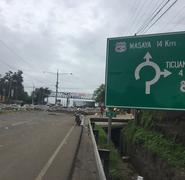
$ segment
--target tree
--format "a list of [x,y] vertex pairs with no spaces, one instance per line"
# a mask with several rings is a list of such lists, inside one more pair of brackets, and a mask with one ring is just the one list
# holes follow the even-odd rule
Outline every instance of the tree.
[[106,85],[102,84],[94,91],[93,96],[93,100],[94,98],[96,102],[100,103],[104,103],[105,101],[105,86]]
[[0,95],[5,97],[5,100],[9,102],[11,101],[24,100],[25,95],[23,83],[23,76],[22,78],[23,72],[20,70],[16,71],[18,72],[14,72],[10,71],[6,72],[4,76],[1,76],[0,81]]
[[33,103],[32,102],[32,96],[29,96],[27,92],[24,92],[24,98],[23,99],[24,103],[29,104]]
[[25,93],[23,83],[23,76],[22,78],[23,72],[19,70],[13,74],[12,77],[12,82],[11,86],[13,87],[11,87],[13,91],[11,92],[13,92],[12,97],[12,99],[17,100],[24,100],[25,98]]
[[[36,88],[34,92],[34,102],[38,104],[44,104],[44,99],[48,97],[51,92],[49,89],[50,88],[39,87],[41,88]],[[32,94],[33,96],[33,91]]]

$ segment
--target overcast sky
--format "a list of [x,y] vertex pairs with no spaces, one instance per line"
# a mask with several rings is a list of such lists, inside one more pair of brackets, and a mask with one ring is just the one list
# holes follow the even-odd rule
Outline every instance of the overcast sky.
[[[149,18],[154,10],[162,2],[166,2],[163,0],[38,0],[0,0],[0,73],[3,74],[9,70],[16,71],[19,69],[23,71],[25,89],[29,91],[32,86],[40,87],[43,86],[55,90],[56,75],[45,72],[56,72],[58,68],[60,73],[73,73],[73,75],[65,74],[61,74],[59,78],[59,91],[86,92],[91,93],[102,83],[104,83],[105,76],[106,48],[106,39],[109,37],[134,35],[142,24]],[[164,32],[182,31],[185,30],[185,0],[178,0],[176,4],[151,28],[145,34]],[[172,4],[175,0],[171,0],[168,7]]]

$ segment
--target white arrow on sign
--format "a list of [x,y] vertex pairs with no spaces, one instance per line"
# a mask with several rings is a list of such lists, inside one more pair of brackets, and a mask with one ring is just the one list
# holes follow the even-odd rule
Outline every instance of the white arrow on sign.
[[150,89],[151,85],[155,84],[155,83],[161,78],[159,77],[163,75],[164,77],[165,78],[173,73],[171,73],[171,72],[165,69],[164,70],[163,72],[161,71],[159,66],[155,63],[150,61],[151,58],[152,60],[152,57],[148,51],[144,57],[144,60],[145,58],[146,62],[144,62],[138,65],[135,70],[135,79],[138,80],[140,79],[139,73],[142,68],[146,66],[150,66],[154,68],[156,74],[154,78],[150,81],[146,81],[145,92],[145,94],[150,94]]
[[144,55],[144,59],[147,61],[145,62],[149,62],[150,59],[152,59],[152,57],[148,51],[145,56]]
[[161,72],[161,75],[165,76],[163,77],[165,78],[173,73],[171,73],[171,72],[165,69],[164,68],[164,72]]

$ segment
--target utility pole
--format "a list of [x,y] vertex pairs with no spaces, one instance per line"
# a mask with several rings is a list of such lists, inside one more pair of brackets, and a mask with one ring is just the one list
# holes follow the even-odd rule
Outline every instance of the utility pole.
[[108,129],[107,140],[107,144],[110,145],[111,139],[111,131],[112,121],[112,117],[110,117],[112,116],[108,117]]
[[56,88],[55,101],[55,106],[57,104],[58,92],[58,87],[59,81],[58,83],[59,79],[59,73],[57,68],[57,77],[56,84]]
[[56,92],[55,97],[55,106],[57,103],[58,93],[58,89],[59,85],[58,87],[59,83],[59,75],[63,75],[67,74],[72,75],[72,73],[59,73],[59,71],[57,68],[57,73],[52,72],[48,72],[44,71],[43,73],[47,73],[57,75],[56,84],[56,89],[55,94]]
[[9,81],[8,95],[8,104],[10,101],[11,95],[12,81],[13,81],[11,77]]
[[34,105],[34,97],[35,91],[34,93],[35,89],[34,85],[33,85],[32,98],[32,105]]

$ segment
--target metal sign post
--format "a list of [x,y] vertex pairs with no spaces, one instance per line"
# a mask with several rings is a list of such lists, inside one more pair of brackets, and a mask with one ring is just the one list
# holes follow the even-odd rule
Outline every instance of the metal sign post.
[[108,118],[108,127],[107,140],[107,144],[109,145],[111,141],[111,131],[112,121],[112,117],[116,117],[116,112],[112,111],[108,111],[107,113],[106,111],[106,115]]
[[111,128],[112,122],[112,118],[113,117],[109,116],[108,121],[108,131],[107,144],[110,145],[111,139]]
[[178,33],[156,34],[152,35],[136,36],[113,38],[109,38],[107,42],[107,51],[106,74],[106,107],[119,107],[141,109],[155,109],[178,110],[185,110],[185,52],[184,54],[185,46],[185,32]]
[[138,113],[137,109],[133,109],[133,114],[135,123],[137,124],[138,117]]

